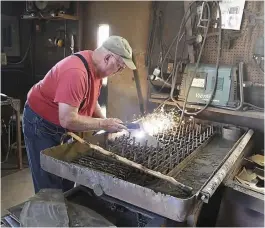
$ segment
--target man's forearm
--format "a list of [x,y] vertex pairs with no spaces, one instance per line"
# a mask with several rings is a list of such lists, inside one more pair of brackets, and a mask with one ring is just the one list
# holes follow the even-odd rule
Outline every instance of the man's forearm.
[[101,108],[98,102],[97,102],[94,112],[94,114],[93,115],[98,118],[103,118],[103,119],[107,117],[103,114],[103,113]]
[[71,120],[67,122],[67,127],[69,130],[78,131],[83,131],[98,130],[102,129],[103,125],[102,127],[101,123],[103,119],[104,118],[94,118],[86,116],[81,116],[83,115],[76,114]]
[[60,125],[65,128],[69,130],[76,131],[83,131],[98,130],[102,130],[100,129],[106,130],[110,132],[117,132],[121,131],[126,128],[122,123],[122,121],[118,119],[112,118],[96,118],[85,116],[79,115],[78,112],[78,108],[69,105],[64,103],[59,103],[59,117]]

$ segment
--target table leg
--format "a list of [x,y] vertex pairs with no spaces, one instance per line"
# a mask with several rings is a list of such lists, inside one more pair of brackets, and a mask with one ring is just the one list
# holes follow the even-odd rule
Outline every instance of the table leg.
[[17,157],[18,167],[19,169],[23,169],[22,157],[22,153],[21,138],[21,126],[20,113],[20,109],[19,107],[16,111],[16,125],[17,147]]

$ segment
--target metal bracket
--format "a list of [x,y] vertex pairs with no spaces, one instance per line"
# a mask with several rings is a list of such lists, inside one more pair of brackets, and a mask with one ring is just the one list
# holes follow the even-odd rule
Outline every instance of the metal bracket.
[[205,3],[203,1],[201,8],[200,17],[198,22],[197,27],[206,28],[208,27],[201,25],[201,22],[206,22],[210,21],[207,19],[203,19],[202,16],[204,11],[204,7]]

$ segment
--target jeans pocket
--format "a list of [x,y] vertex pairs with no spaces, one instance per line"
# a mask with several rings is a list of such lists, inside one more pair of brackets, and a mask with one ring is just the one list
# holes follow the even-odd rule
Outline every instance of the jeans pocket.
[[41,120],[36,124],[36,134],[39,135],[55,136],[58,132],[57,133],[57,129],[54,128],[49,126],[49,125],[45,123]]

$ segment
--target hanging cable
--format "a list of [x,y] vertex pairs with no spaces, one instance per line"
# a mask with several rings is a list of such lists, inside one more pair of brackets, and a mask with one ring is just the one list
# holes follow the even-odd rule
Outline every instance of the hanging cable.
[[17,65],[23,63],[26,59],[28,55],[29,51],[31,47],[32,41],[32,34],[30,37],[29,44],[25,53],[22,59],[18,62],[12,63],[14,62],[7,62],[7,64],[13,65]]
[[[172,71],[166,80],[164,78],[163,73],[163,68],[166,60],[170,54],[170,52],[172,48],[176,41],[177,41],[177,43],[181,41],[184,36],[186,38],[186,32],[185,28],[184,31],[180,37],[179,39],[179,33],[183,27],[183,23],[185,26],[189,19],[193,14],[197,12],[194,8],[190,13],[186,19],[186,16],[188,11],[186,11],[183,17],[178,34],[175,36],[162,60],[162,63],[160,68],[161,70],[161,77],[163,81],[164,79],[164,84],[161,87],[158,93],[166,86],[168,82],[172,77],[174,73],[174,67]],[[175,53],[175,57],[173,65],[174,66],[176,66],[177,62],[177,56]],[[182,46],[182,52],[181,56],[183,56],[185,45],[185,41],[184,44]],[[190,6],[191,7],[196,1],[195,1],[191,3]],[[154,85],[150,79],[150,83],[154,86]],[[184,40],[186,41],[186,39]]]
[[[181,115],[183,118],[185,108],[186,106],[184,102],[184,107],[183,109],[178,105],[177,100],[175,100],[174,96],[173,96],[177,79],[179,67],[180,63],[178,62],[175,66],[173,70],[173,74],[174,76],[172,80],[172,85],[170,94],[170,98],[174,101],[179,110],[182,111],[182,115]],[[193,78],[195,74],[196,75],[198,67],[201,57],[202,51],[204,47],[205,42],[207,35],[210,23],[210,8],[207,2],[203,2],[206,4],[208,12],[208,21],[204,34],[204,38],[201,47],[199,55],[197,61]],[[186,28],[184,27],[186,23],[183,22],[185,22],[185,18],[188,12],[188,9],[185,13],[184,17],[183,17],[179,32],[178,31],[178,35],[175,54],[175,61],[176,59],[176,53],[178,53],[179,43],[179,37],[183,28]],[[189,6],[191,7],[194,2]],[[191,15],[191,9],[190,11],[190,17]],[[191,86],[191,83],[190,84]]]
[[[179,30],[178,34],[175,36],[166,53],[162,62],[161,69],[161,78],[164,79],[163,74],[163,70],[162,70],[168,55],[169,55],[170,52],[172,48],[176,41],[178,41],[177,43],[182,39],[185,34],[186,30],[182,35],[183,36],[180,36],[181,30],[184,24],[185,26],[187,22],[194,12],[192,11],[190,11],[190,13],[186,20],[185,19],[187,15],[188,11],[186,11],[182,19],[182,20]],[[190,8],[195,2],[197,1],[193,1],[190,5]],[[174,60],[174,65],[176,65],[176,63]],[[174,70],[171,71],[174,72]],[[197,12],[196,10],[195,13]],[[176,61],[176,58],[175,59]]]
[[[221,13],[220,8],[218,2],[217,5],[219,13],[219,31],[218,48],[217,53],[218,51],[217,57],[215,75],[215,81],[213,90],[212,90],[210,98],[204,107],[200,110],[196,112],[189,112],[185,111],[188,97],[192,82],[197,72],[198,67],[201,57],[202,51],[204,47],[210,23],[211,18],[211,14],[209,4],[206,2],[203,3],[207,6],[208,12],[208,18],[207,22],[208,22],[205,30],[203,42],[201,46],[200,52],[197,60],[195,70],[188,87],[188,89],[186,93],[184,104],[182,109],[180,108],[181,112],[182,111],[180,120],[180,124],[184,116],[184,112],[185,113],[189,115],[196,115],[200,113],[206,109],[209,105],[215,93],[217,82],[218,74],[219,62],[220,58],[221,42]],[[175,79],[174,82],[172,82],[172,85],[173,87],[171,91],[171,99],[176,102],[178,109],[179,107],[179,105],[178,105],[176,100],[174,99],[172,90],[173,90],[175,86],[173,83],[175,83],[176,81]]]
[[157,4],[159,3],[155,2],[153,4],[153,15],[152,19],[153,19],[149,34],[148,45],[146,59],[146,66],[149,67],[151,66],[151,61],[152,61],[151,57],[153,52],[154,46],[154,41],[156,25],[157,15],[156,17],[157,8]]
[[[168,55],[170,55],[170,52],[174,44],[176,43],[176,48],[175,57],[173,65],[173,69],[172,71],[163,85],[159,92],[162,90],[162,89],[166,84],[172,77],[173,76],[175,71],[174,70],[176,65],[179,64],[177,60],[177,54],[176,56],[177,48],[179,43],[182,39],[184,36],[186,39],[186,32],[185,27],[189,19],[192,15],[197,13],[196,7],[192,8],[191,8],[196,1],[193,1],[190,5],[190,12],[188,16],[187,17],[188,11],[185,12],[183,17],[181,23],[179,30],[177,34],[173,39],[163,59],[162,58],[161,71],[161,77],[164,81],[163,72],[163,67],[167,58]],[[164,105],[166,101],[168,101],[170,98],[170,94],[169,97],[160,105]],[[181,56],[183,55],[185,44],[185,42],[184,42],[182,54]],[[184,28],[184,31],[180,37],[180,35],[183,28]],[[181,109],[178,105],[176,102],[178,109]],[[154,84],[153,84],[150,79],[151,84],[154,86]],[[177,44],[176,42],[177,40]],[[172,88],[172,85],[171,86]]]

